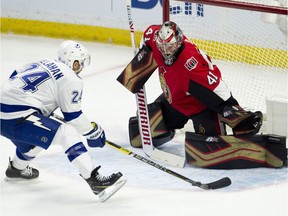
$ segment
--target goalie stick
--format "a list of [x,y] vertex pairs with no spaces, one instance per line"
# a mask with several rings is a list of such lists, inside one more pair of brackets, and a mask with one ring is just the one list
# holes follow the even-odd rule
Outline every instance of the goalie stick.
[[[136,97],[137,107],[139,119],[139,130],[141,138],[142,146],[143,150],[146,155],[152,159],[157,160],[163,162],[172,166],[180,167],[184,167],[185,162],[185,158],[180,156],[169,153],[158,149],[153,146],[150,127],[146,96],[145,87],[143,86],[140,91],[136,93]],[[132,19],[131,6],[131,0],[126,0],[129,25],[131,40],[133,51],[135,56],[137,52],[137,48],[135,42],[134,27],[134,23]]]
[[195,186],[205,190],[208,190],[213,189],[211,190],[223,188],[228,186],[231,185],[232,182],[231,182],[230,178],[226,177],[223,178],[213,182],[204,184],[198,181],[195,181],[184,176],[171,170],[164,167],[146,158],[120,146],[110,141],[106,140],[106,144],[108,144],[110,146],[115,148],[125,154],[132,156],[137,159],[152,166],[165,172],[173,176],[183,180]]
[[[107,201],[110,198],[119,190],[124,186],[127,181],[127,179],[118,179],[114,184],[108,187],[98,194],[96,195],[102,203]],[[52,113],[51,116],[60,121],[65,123],[66,122],[64,118],[54,113]]]

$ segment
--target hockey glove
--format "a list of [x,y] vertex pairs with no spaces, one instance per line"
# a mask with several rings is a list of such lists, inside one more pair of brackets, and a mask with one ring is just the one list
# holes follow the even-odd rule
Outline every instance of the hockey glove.
[[254,135],[254,134],[258,133],[262,125],[263,119],[263,114],[259,111],[257,111],[253,113],[252,112],[250,117],[241,122],[236,126],[232,129],[235,136],[245,137]]
[[221,121],[225,123],[232,128],[234,137],[235,136],[251,136],[259,132],[260,129],[262,125],[263,118],[263,114],[259,111],[253,112],[249,111],[245,111],[244,109],[239,106],[235,105],[236,106],[229,106],[225,107],[222,114],[220,118]]
[[100,147],[102,148],[105,144],[106,138],[104,130],[98,125],[94,122],[91,122],[92,126],[93,126],[93,130],[89,132],[90,133],[83,135],[86,137],[88,146],[91,147]]
[[232,128],[236,127],[239,123],[250,117],[251,117],[251,112],[248,112],[246,111],[241,107],[237,105],[233,105],[235,106],[228,106],[224,107],[224,109],[222,115],[220,116],[220,120],[225,123],[230,127]]

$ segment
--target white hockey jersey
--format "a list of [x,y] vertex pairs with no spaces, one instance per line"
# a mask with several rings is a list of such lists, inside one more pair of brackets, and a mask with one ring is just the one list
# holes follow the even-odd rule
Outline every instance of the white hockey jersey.
[[7,81],[2,85],[1,94],[1,119],[14,119],[27,116],[36,111],[48,117],[55,109],[60,108],[67,122],[75,127],[80,134],[85,134],[92,130],[93,128],[90,122],[82,112],[81,107],[81,100],[83,88],[83,84],[81,78],[76,75],[67,65],[57,61],[42,60],[38,62],[28,64],[20,69],[15,70]]

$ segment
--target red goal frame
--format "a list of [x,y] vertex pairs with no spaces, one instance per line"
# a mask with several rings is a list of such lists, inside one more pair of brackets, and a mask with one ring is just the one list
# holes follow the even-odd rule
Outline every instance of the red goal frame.
[[[176,1],[204,4],[208,5],[225,7],[232,8],[248,10],[257,11],[262,12],[279,14],[283,15],[287,15],[288,13],[288,9],[280,6],[272,6],[260,4],[251,3],[243,2],[239,2],[228,0],[178,0]],[[169,0],[162,0],[163,12],[163,22],[170,20],[170,16],[169,12],[170,2]]]

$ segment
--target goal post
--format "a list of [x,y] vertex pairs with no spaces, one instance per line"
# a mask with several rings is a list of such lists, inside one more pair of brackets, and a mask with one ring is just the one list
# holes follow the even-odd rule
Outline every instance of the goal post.
[[[288,82],[287,24],[287,0],[162,0],[163,10],[163,22],[169,20],[176,22],[183,31],[186,36],[201,49],[207,53],[218,66],[222,72],[223,78],[242,107],[254,111],[259,110],[263,112],[266,118],[267,109],[272,105],[267,106],[266,102],[268,97],[270,105],[271,100],[274,96],[281,97],[281,101],[288,101]],[[287,126],[287,113],[281,113],[285,121]]]

